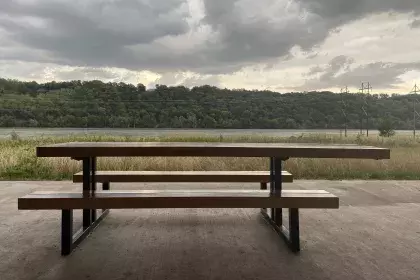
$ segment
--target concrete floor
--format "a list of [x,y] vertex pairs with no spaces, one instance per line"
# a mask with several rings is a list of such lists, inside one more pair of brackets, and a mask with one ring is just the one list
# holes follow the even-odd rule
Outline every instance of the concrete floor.
[[[17,211],[17,198],[36,190],[77,190],[81,187],[70,182],[0,182],[0,280],[53,279],[168,279],[174,280],[189,279],[277,279],[347,279],[381,279],[420,280],[420,183],[415,181],[297,181],[292,184],[287,184],[286,188],[325,189],[339,196],[341,207],[337,210],[301,210],[301,252],[299,256],[290,253],[280,238],[265,224],[257,209],[239,209],[113,210],[98,228],[68,257],[60,257],[60,211]],[[163,184],[121,184],[110,186],[116,189],[165,188]],[[205,188],[259,188],[254,184],[207,184]],[[198,185],[179,184],[175,187],[193,187]],[[80,211],[76,211],[77,221],[80,225]]]

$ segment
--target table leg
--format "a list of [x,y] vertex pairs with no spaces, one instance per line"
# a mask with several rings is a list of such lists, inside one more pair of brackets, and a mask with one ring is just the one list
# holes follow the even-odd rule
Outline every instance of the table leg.
[[69,209],[65,209],[67,210],[62,210],[62,220],[61,224],[62,228],[61,233],[61,254],[64,255],[68,255],[72,251],[73,235],[73,210]]
[[[289,228],[287,229],[283,224],[282,212],[282,208],[270,208],[269,214],[265,209],[261,209],[262,214],[264,218],[268,221],[274,230],[285,240],[287,244],[294,253],[300,251],[299,224],[299,213],[297,208],[289,209]],[[270,195],[275,196],[282,196],[282,178],[281,174],[282,170],[282,161],[286,159],[278,158],[270,158]]]
[[61,240],[61,253],[63,256],[68,255],[93,231],[106,216],[110,212],[107,210],[102,212],[100,216],[86,228],[82,227],[77,232],[73,234],[73,209],[62,210],[62,217]]
[[[97,164],[96,157],[92,157],[90,160],[91,168],[91,193],[94,194],[95,194],[96,190],[96,168]],[[92,223],[96,221],[97,212],[96,209],[91,209],[91,221]]]
[[[282,193],[282,178],[281,174],[282,170],[282,159],[280,158],[274,158],[274,188],[271,190],[273,191],[272,195],[279,196],[281,197]],[[273,219],[278,226],[282,226],[282,208],[275,208],[274,211],[274,215]]]
[[[106,216],[109,212],[109,210],[105,209],[98,218],[96,209],[83,209],[83,226],[73,235],[73,209],[66,209],[62,211],[61,236],[61,255],[69,255],[75,247],[87,237],[89,233],[93,231]],[[83,195],[88,198],[96,193],[96,182],[95,178],[96,168],[96,158],[83,158]]]
[[[109,191],[110,189],[110,182],[103,182],[102,185],[102,190],[106,191],[104,190]],[[102,209],[102,212],[107,211],[109,211],[109,209]]]
[[295,252],[299,251],[300,250],[300,246],[299,225],[299,209],[295,208],[291,208],[290,210],[289,208],[289,240],[291,249]]
[[[282,178],[281,174],[282,170],[282,159],[280,158],[270,158],[270,191],[271,195],[277,195],[281,196],[282,186]],[[282,225],[282,208],[270,208],[270,218],[275,221],[277,225]]]
[[277,225],[275,221],[265,212],[261,212],[264,218],[271,226],[277,233],[281,238],[283,238],[286,243],[291,250],[291,251],[296,253],[300,251],[300,247],[299,226],[299,214],[298,209],[294,208],[289,209],[289,229],[282,225]]
[[[274,163],[273,158],[270,157],[269,160],[270,179],[270,194],[274,183]],[[267,215],[267,217],[273,217],[273,213],[271,208],[267,209],[268,208],[261,208],[261,212],[263,215]],[[261,190],[265,190],[267,189],[267,185],[265,184],[266,185],[261,184]]]
[[[84,158],[83,161],[83,194],[86,196],[90,196],[91,192],[91,158]],[[90,226],[91,222],[91,218],[92,218],[90,209],[83,209],[83,228],[86,229]]]

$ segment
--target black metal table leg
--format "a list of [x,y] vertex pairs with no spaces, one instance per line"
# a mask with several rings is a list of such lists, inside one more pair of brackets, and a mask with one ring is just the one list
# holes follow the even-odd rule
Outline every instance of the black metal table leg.
[[[73,209],[62,209],[61,236],[61,251],[62,255],[69,255],[75,247],[87,237],[89,233],[93,231],[106,216],[109,212],[108,208],[104,210],[98,218],[96,214],[96,209],[83,209],[83,226],[73,235]],[[83,158],[83,195],[88,198],[96,193],[96,182],[95,178],[96,168],[96,158]]]
[[[83,194],[86,196],[90,196],[91,192],[91,158],[84,158],[83,161]],[[91,210],[89,209],[83,209],[83,228],[86,229],[90,226],[91,222]]]
[[[106,191],[110,190],[110,182],[103,182],[102,185],[102,190]],[[109,209],[102,209],[102,212],[107,211],[109,211]]]
[[[282,186],[282,159],[280,158],[270,158],[270,180],[271,178],[270,187],[270,194],[273,195],[281,196]],[[282,223],[282,208],[271,208],[270,211],[270,217],[279,225],[283,224]]]
[[[267,190],[267,182],[261,182],[260,185],[260,190]],[[261,211],[266,211],[266,208],[262,208]]]
[[103,182],[102,185],[102,189],[105,190],[110,190],[110,183],[108,182]]
[[291,208],[290,210],[289,208],[289,234],[290,246],[292,250],[292,251],[296,252],[300,251],[300,247],[299,226],[299,209],[295,208]]
[[[282,159],[280,158],[274,158],[274,180],[275,184],[274,185],[274,189],[272,195],[279,196],[281,197],[282,193],[282,178],[281,174],[282,170]],[[273,219],[278,226],[282,226],[282,208],[275,208],[274,211],[274,217]]]
[[66,210],[62,210],[61,233],[61,254],[64,255],[68,255],[72,251],[73,237],[73,210],[69,209],[64,209]]
[[260,189],[263,190],[267,190],[267,183],[265,182],[261,182],[260,185]]
[[277,233],[281,238],[283,238],[286,243],[291,250],[291,251],[296,253],[300,251],[300,247],[299,226],[299,222],[298,209],[294,208],[289,209],[289,229],[282,225],[277,225],[274,220],[269,217],[267,213],[261,212],[264,218],[271,226]]
[[[96,166],[97,164],[96,157],[92,157],[90,160],[91,166],[91,187],[90,187],[92,196],[96,191]],[[91,221],[92,223],[96,221],[97,212],[96,209],[91,209]]]
[[[275,168],[274,163],[275,165],[274,158],[270,158],[270,192],[272,195],[274,188],[275,190]],[[273,208],[270,208],[270,215],[271,219],[274,219],[275,212]]]
[[[289,230],[283,225],[282,208],[270,208],[270,214],[265,211],[261,208],[261,213],[265,219],[272,227],[286,242],[290,249],[294,252],[300,251],[299,223],[299,209],[295,208],[289,209]],[[275,196],[282,196],[282,161],[287,159],[277,158],[270,158],[270,195]]]

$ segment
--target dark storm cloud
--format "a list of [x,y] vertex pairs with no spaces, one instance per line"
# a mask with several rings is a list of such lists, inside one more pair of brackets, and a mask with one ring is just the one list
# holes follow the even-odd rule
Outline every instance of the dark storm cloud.
[[417,0],[401,0],[397,1],[393,0],[354,0],[350,1],[346,0],[296,0],[301,3],[303,7],[311,12],[329,20],[336,20],[340,18],[343,20],[349,20],[362,17],[368,14],[383,12],[411,12],[418,13],[420,10],[420,2]]
[[66,1],[48,0],[28,1],[14,1],[6,0],[0,11],[0,26],[9,34],[8,38],[28,47],[47,51],[59,60],[64,59],[71,65],[108,66],[116,66],[132,68],[142,60],[134,57],[126,47],[135,44],[149,44],[154,40],[165,36],[182,34],[188,31],[188,26],[185,20],[187,10],[181,6],[185,3],[180,0],[167,0],[153,1],[151,5],[147,4],[148,1],[122,0],[118,1]]
[[[192,31],[187,18],[197,16],[190,12],[187,0],[109,0],[105,1],[59,0],[2,0],[0,11],[0,42],[18,44],[17,53],[10,51],[2,53],[1,59],[15,59],[19,56],[18,51],[29,50],[21,59],[32,61],[47,61],[66,65],[96,67],[118,67],[136,70],[150,70],[160,72],[169,72],[190,70],[201,73],[231,73],[247,65],[258,62],[270,63],[274,58],[282,57],[287,58],[292,47],[298,46],[306,52],[321,43],[333,32],[342,25],[374,13],[391,11],[417,13],[420,9],[420,0],[297,0],[293,1],[281,0],[203,0],[204,16],[194,30],[207,26],[210,31],[206,40],[194,47],[189,48],[185,51],[176,51],[176,46],[158,41],[164,38],[185,35]],[[185,36],[184,44],[193,46],[195,40]]]
[[[213,30],[217,31],[219,35],[209,51],[209,56],[218,61],[236,64],[245,61],[268,61],[272,58],[286,55],[292,47],[299,46],[304,50],[308,50],[321,43],[333,32],[337,31],[340,26],[371,14],[382,12],[410,12],[417,13],[420,9],[420,0],[404,0],[400,1],[388,0],[307,0],[285,1],[263,0],[259,1],[235,0],[204,0],[205,14],[204,21],[212,26]],[[288,18],[288,14],[294,14],[294,18]],[[244,16],[244,11],[248,12],[248,17]],[[261,15],[267,14],[271,15],[266,17]]]
[[420,19],[418,19],[413,21],[412,21],[410,25],[412,29],[413,28],[420,28]]
[[353,59],[345,56],[338,56],[330,61],[328,65],[324,67],[317,66],[317,67],[309,70],[308,76],[317,74],[319,76],[307,79],[304,85],[296,88],[298,90],[315,90],[336,87],[340,87],[347,86],[355,88],[360,87],[361,82],[369,81],[375,88],[396,88],[402,81],[400,76],[410,70],[420,70],[420,62],[406,63],[396,63],[376,62],[352,67]]

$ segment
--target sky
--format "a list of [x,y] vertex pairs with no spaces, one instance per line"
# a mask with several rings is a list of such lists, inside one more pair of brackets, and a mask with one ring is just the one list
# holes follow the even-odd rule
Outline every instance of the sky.
[[0,0],[0,77],[41,82],[96,79],[113,82],[141,83],[152,89],[156,84],[194,86],[207,84],[220,87],[280,91],[278,92],[327,90],[338,91],[346,86],[352,92],[357,92],[363,82],[370,82],[373,93],[409,93],[416,82],[420,83],[420,0],[415,0],[173,0]]

